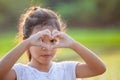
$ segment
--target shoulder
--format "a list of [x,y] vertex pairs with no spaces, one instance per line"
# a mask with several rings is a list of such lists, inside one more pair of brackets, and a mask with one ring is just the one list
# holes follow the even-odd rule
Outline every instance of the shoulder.
[[16,67],[25,67],[27,65],[20,63],[18,63],[14,65],[13,68]]
[[27,67],[25,64],[18,63],[14,65],[13,68],[15,71],[18,70],[19,70],[23,69]]
[[70,71],[71,70],[75,70],[77,65],[79,62],[71,61],[62,61],[64,62],[60,62],[54,63],[54,66],[58,68],[64,68],[66,70]]
[[18,63],[14,65],[12,69],[16,72],[17,76],[19,74],[20,75],[24,73],[29,72],[31,68],[27,65],[19,63]]
[[[29,66],[24,64],[18,63],[13,66],[13,70],[15,71],[17,80],[24,80],[22,79],[30,80],[32,79],[31,75],[32,75],[33,69]],[[30,79],[30,78],[31,78],[31,79]]]
[[24,65],[19,63],[17,64],[15,64],[12,68],[3,78],[3,80],[16,80],[17,76],[17,72],[19,72],[21,68],[23,68]]
[[74,66],[78,64],[80,62],[70,61],[65,61],[61,62],[55,63],[56,65],[61,66]]
[[[64,80],[75,80],[76,78],[76,67],[79,62],[69,61],[62,61],[64,62],[60,62],[54,63],[54,70],[56,74],[57,75],[59,76],[57,77],[64,76]],[[62,78],[62,80],[63,80],[63,79]]]

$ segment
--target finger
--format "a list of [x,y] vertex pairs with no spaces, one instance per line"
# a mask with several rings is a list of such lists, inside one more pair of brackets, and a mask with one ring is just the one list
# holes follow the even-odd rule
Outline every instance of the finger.
[[54,33],[52,36],[53,38],[60,37],[61,33]]
[[57,45],[55,45],[51,47],[52,49],[61,48],[63,48]]
[[52,35],[53,34],[60,32],[61,31],[59,31],[55,29],[55,30],[52,31]]
[[53,30],[52,33],[52,37],[59,33],[59,31],[57,30]]
[[34,45],[38,46],[42,46],[42,42],[38,42]]
[[43,42],[38,42],[34,45],[43,47],[47,48],[47,44]]
[[64,35],[64,33],[57,30],[54,30],[52,33],[52,37],[63,37]]
[[37,34],[38,37],[42,37],[47,36],[51,37],[51,33],[50,30],[46,29],[42,31],[39,31]]
[[52,45],[51,48],[54,49],[59,47],[56,45]]
[[46,50],[51,50],[51,48],[52,50],[51,45],[45,43],[42,47],[44,50],[48,49]]
[[61,40],[65,38],[64,34],[62,32],[54,34],[54,36],[53,37],[58,39]]
[[44,45],[41,46],[41,50],[43,50],[43,51],[49,48],[48,47],[45,42]]
[[41,45],[43,47],[48,48],[48,45],[46,43],[42,42]]
[[57,44],[52,46],[53,49],[58,48],[64,48],[64,46],[60,44]]
[[52,49],[51,45],[47,44],[47,49],[50,50]]
[[51,36],[51,31],[49,29],[45,29],[44,32],[46,35]]

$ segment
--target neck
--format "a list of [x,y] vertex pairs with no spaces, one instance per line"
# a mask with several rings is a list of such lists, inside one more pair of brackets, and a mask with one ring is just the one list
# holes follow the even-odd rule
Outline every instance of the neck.
[[52,64],[52,62],[46,63],[42,63],[32,60],[27,64],[30,66],[37,69],[37,70],[45,72],[48,72]]

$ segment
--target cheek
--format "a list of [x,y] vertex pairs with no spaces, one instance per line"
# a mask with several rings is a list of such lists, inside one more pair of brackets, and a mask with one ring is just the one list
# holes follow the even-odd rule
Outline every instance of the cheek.
[[41,50],[40,52],[41,48],[42,47],[30,47],[29,52],[30,50],[31,55],[32,55],[39,54],[37,55],[41,54]]
[[58,49],[54,49],[53,51],[52,49],[52,55],[54,56],[56,54],[57,50]]

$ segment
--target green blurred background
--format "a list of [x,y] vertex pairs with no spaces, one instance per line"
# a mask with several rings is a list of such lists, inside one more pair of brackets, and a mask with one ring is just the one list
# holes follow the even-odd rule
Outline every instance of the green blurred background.
[[[0,59],[11,49],[16,45],[15,40],[16,35],[18,30],[17,28],[20,15],[25,10],[31,6],[34,5],[39,5],[42,7],[50,8],[56,12],[61,15],[62,19],[68,24],[67,29],[66,33],[67,33],[75,39],[96,53],[105,63],[107,67],[107,71],[103,75],[94,77],[95,78],[88,78],[83,80],[120,80],[120,69],[119,71],[120,63],[120,15],[120,0],[0,0]],[[55,59],[56,61],[71,60],[82,61],[74,51],[67,49],[60,49],[57,54]],[[25,55],[24,54],[18,62],[27,63],[27,59]]]

